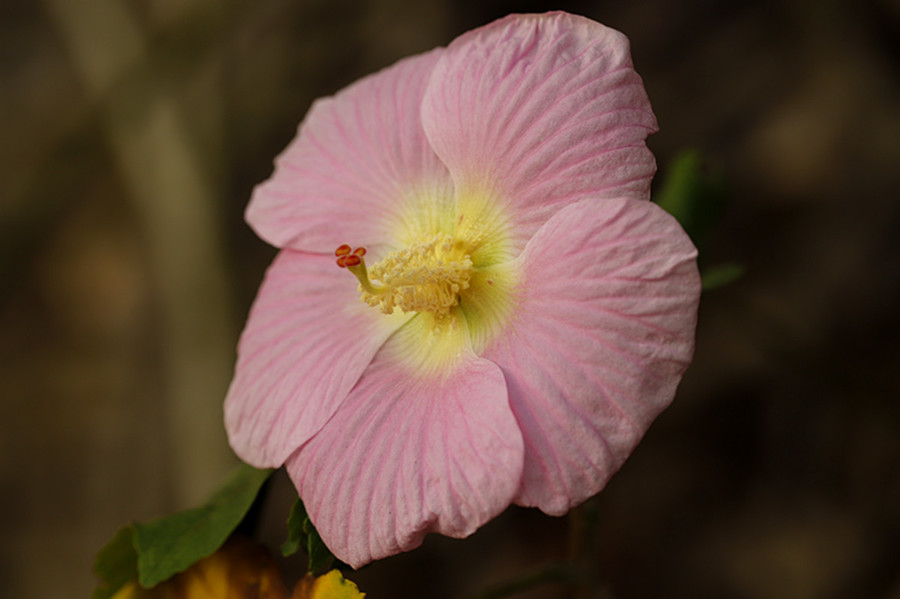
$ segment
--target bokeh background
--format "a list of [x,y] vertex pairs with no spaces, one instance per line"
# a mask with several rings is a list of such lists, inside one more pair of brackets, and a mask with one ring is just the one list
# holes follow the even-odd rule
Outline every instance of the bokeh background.
[[[241,218],[252,187],[270,174],[273,157],[287,144],[312,101],[402,57],[447,43],[460,33],[508,13],[561,8],[592,17],[627,33],[662,129],[649,140],[662,170],[683,147],[700,149],[711,172],[727,176],[731,201],[703,259],[710,265],[734,260],[747,268],[742,280],[703,297],[696,359],[675,401],[600,497],[599,568],[616,598],[900,598],[900,3],[896,0],[645,0],[548,3],[434,0],[4,0],[0,6],[0,597],[85,598],[93,586],[92,556],[120,525],[197,504],[218,484],[234,461],[222,431],[221,408],[242,323],[273,250],[254,237]],[[566,552],[566,520],[513,508],[464,542],[430,537],[421,550],[377,563],[354,576],[370,597],[460,597]],[[283,478],[273,485],[264,535],[275,546],[291,497]],[[562,589],[550,585],[522,597],[560,597]]]

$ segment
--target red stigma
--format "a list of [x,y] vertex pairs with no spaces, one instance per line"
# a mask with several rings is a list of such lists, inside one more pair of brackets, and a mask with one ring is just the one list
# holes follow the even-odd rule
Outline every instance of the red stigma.
[[349,244],[343,244],[335,250],[335,255],[339,258],[335,261],[339,267],[344,268],[356,266],[362,263],[362,258],[366,253],[366,249],[363,247],[358,247],[353,250]]

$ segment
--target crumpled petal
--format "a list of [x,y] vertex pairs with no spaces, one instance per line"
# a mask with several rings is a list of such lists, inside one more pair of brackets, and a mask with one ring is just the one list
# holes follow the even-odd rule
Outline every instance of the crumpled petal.
[[514,320],[483,356],[499,364],[506,378],[511,404],[525,439],[525,459],[522,486],[515,501],[557,516],[600,491],[628,456],[656,416],[672,401],[677,385],[692,356],[700,285],[693,244],[674,219],[653,203],[625,198],[600,202],[584,201],[561,210],[532,238],[519,260],[523,278]]
[[467,536],[508,507],[520,484],[523,451],[522,438],[509,406],[503,375],[495,365],[468,352],[444,378],[413,376],[401,359],[408,341],[402,330],[385,345],[328,425],[286,461],[286,467],[321,538],[337,557],[354,567],[419,546],[426,533],[434,532],[457,538]]
[[425,201],[438,202],[452,200],[452,186],[446,168],[436,157],[425,137],[419,115],[421,100],[430,71],[444,49],[440,48],[428,53],[405,59],[375,74],[362,79],[333,96],[316,101],[301,125],[298,135],[277,159],[274,175],[255,189],[246,214],[247,221],[263,239],[275,246],[315,252],[330,252],[342,244],[377,246],[390,240],[398,221],[403,221],[410,203]]
[[589,197],[598,199],[624,197],[647,199],[656,162],[643,141],[657,126],[640,77],[632,68],[627,37],[589,19],[564,13],[544,15],[513,15],[457,37],[434,67],[424,98],[422,112],[423,125],[434,150],[451,171],[460,200],[484,197],[510,207],[515,248],[519,249],[555,211],[570,203]]
[[231,445],[240,458],[256,467],[278,467],[293,452],[317,432],[338,408],[384,342],[409,316],[384,316],[360,301],[355,278],[336,265],[333,257],[283,250],[270,267],[253,306],[239,344],[235,375],[225,400],[225,423]]

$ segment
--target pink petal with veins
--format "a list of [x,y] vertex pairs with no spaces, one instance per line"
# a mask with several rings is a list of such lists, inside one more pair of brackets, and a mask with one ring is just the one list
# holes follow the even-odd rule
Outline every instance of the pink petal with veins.
[[467,536],[508,507],[519,487],[522,469],[522,438],[509,406],[503,375],[495,365],[470,353],[443,380],[413,376],[395,357],[398,344],[395,336],[382,349],[343,405],[323,429],[287,461],[287,470],[299,491],[314,525],[335,556],[355,567],[420,545],[426,533],[434,532],[458,538]]
[[564,13],[542,15],[512,15],[458,37],[435,65],[423,101],[422,118],[425,131],[436,153],[448,167],[461,195],[486,189],[490,196],[510,209],[518,248],[556,211],[570,203],[589,197],[597,199],[624,197],[647,199],[656,162],[643,141],[657,126],[641,80],[632,66],[627,37],[589,19]]
[[400,218],[410,194],[423,194],[429,197],[452,199],[452,187],[446,167],[438,160],[425,137],[419,115],[421,100],[428,77],[443,48],[409,58],[355,83],[332,97],[317,100],[300,126],[298,135],[277,159],[274,176],[255,189],[246,214],[247,221],[263,239],[276,246],[316,252],[330,252],[343,243],[368,246],[383,244],[394,233],[386,229]]
[[695,260],[697,251],[676,221],[653,203],[625,198],[579,202],[558,212],[534,235],[519,260],[523,279],[513,322],[483,355],[500,366],[506,377],[510,402],[525,438],[525,462],[523,480],[516,502],[557,516],[600,491],[629,455],[656,416],[671,402],[680,379],[692,358],[700,282]]
[[225,400],[225,420],[230,443],[239,457],[256,467],[276,467],[319,430],[338,408],[384,342],[403,321],[398,319],[388,320],[360,301],[355,278],[336,266],[334,258],[283,250],[268,270],[240,340],[235,375]]

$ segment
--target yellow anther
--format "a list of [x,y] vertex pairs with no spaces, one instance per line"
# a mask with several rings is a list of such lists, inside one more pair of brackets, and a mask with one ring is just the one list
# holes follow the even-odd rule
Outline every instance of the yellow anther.
[[404,249],[392,252],[366,271],[364,261],[360,264],[347,265],[360,281],[359,289],[364,302],[390,315],[396,309],[406,312],[429,312],[439,317],[447,314],[451,308],[458,304],[460,292],[469,287],[472,268],[472,261],[461,244],[445,233],[438,233],[424,241],[415,243]]

